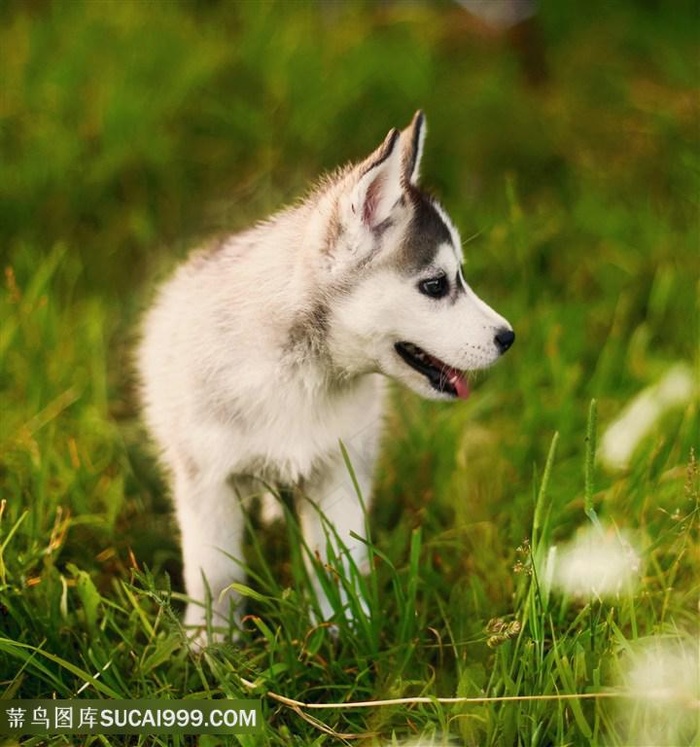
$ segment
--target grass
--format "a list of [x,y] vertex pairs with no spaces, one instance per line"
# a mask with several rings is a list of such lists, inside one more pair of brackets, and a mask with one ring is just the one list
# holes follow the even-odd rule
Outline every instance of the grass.
[[[262,697],[265,737],[200,737],[198,744],[332,745],[351,741],[369,745],[440,733],[466,745],[605,745],[690,743],[699,737],[692,704],[661,699],[673,721],[664,732],[648,700],[570,695],[630,694],[626,673],[649,638],[697,648],[700,563],[699,400],[668,411],[623,471],[606,471],[595,460],[595,442],[630,399],[680,361],[698,367],[698,244],[697,71],[691,63],[699,23],[691,4],[594,3],[584,18],[566,4],[542,3],[538,20],[549,76],[541,85],[529,85],[506,37],[484,31],[452,4],[112,3],[4,4],[2,42],[0,250],[5,277],[0,317],[0,698],[107,698]],[[429,116],[424,181],[435,188],[466,239],[467,275],[479,292],[515,324],[518,342],[498,367],[475,381],[472,399],[462,406],[440,406],[395,390],[371,516],[373,571],[346,586],[352,606],[363,583],[374,615],[356,626],[340,621],[336,632],[310,622],[314,601],[296,525],[276,525],[249,543],[248,616],[238,645],[190,653],[178,620],[183,606],[179,553],[167,495],[138,417],[130,359],[138,318],[156,283],[203,233],[242,227],[298,195],[323,170],[364,154],[421,105]],[[613,599],[576,599],[547,587],[541,565],[552,548],[593,523],[631,535],[644,563],[640,586]],[[127,737],[109,743],[184,744],[191,738]],[[371,707],[341,708],[347,701],[428,698]],[[323,710],[291,707],[267,692],[309,705],[337,704]],[[488,702],[439,702],[454,698],[488,698]]]

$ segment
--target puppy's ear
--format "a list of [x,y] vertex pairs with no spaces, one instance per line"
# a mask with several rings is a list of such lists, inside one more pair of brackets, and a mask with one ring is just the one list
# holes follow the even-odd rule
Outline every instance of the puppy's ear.
[[362,224],[369,229],[374,229],[388,219],[393,209],[402,196],[402,161],[401,150],[398,145],[400,138],[398,130],[392,129],[387,135],[383,143],[361,166],[361,176],[353,188],[350,197],[350,207],[355,219],[359,218]]
[[415,114],[410,125],[400,133],[400,145],[402,153],[402,179],[405,185],[411,184],[416,185],[419,179],[421,162],[426,131],[426,122],[424,113],[419,109]]

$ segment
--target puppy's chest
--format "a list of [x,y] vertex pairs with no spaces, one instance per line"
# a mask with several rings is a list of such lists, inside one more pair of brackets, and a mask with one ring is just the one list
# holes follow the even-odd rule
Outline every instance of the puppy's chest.
[[295,397],[291,392],[284,399],[274,403],[270,402],[245,424],[244,429],[236,428],[235,436],[239,446],[234,471],[246,472],[280,483],[290,484],[309,479],[330,462],[340,459],[340,442],[356,451],[374,450],[381,424],[383,390],[371,379],[355,390],[340,397],[316,398]]

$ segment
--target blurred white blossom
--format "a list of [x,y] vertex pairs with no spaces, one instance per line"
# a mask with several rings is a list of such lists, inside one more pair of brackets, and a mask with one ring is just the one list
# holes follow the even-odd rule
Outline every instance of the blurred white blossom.
[[535,0],[501,0],[497,3],[492,0],[457,0],[465,9],[486,23],[499,29],[507,29],[535,15],[537,9]]
[[690,366],[680,363],[669,369],[659,382],[646,388],[630,401],[616,420],[611,423],[601,438],[598,458],[609,469],[625,469],[629,464],[637,445],[652,432],[655,424],[667,411],[686,404],[691,401],[698,388],[695,376]]
[[413,738],[408,741],[393,741],[386,744],[386,747],[450,747],[456,743],[445,737],[438,735],[432,735]]
[[642,562],[640,556],[625,536],[612,529],[601,529],[592,525],[578,532],[574,539],[564,545],[551,547],[539,574],[541,581],[547,590],[557,590],[572,596],[587,598],[592,597],[602,599],[633,591],[639,582]]
[[669,747],[679,745],[700,744],[700,640],[683,641],[679,638],[652,637],[637,642],[628,653],[620,684],[632,695],[632,700],[620,702],[619,712],[627,743],[647,747]]

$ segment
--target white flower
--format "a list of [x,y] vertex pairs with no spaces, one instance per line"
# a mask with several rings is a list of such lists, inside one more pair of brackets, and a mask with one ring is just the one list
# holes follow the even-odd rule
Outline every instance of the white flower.
[[641,568],[641,559],[628,540],[614,530],[604,530],[591,525],[582,531],[570,542],[560,547],[552,546],[544,563],[544,567],[540,569],[540,577],[546,589],[555,589],[572,596],[587,598],[592,597],[601,599],[633,591],[639,580]]
[[624,469],[628,467],[635,449],[642,440],[653,431],[654,426],[664,413],[676,407],[682,406],[691,401],[698,387],[692,370],[688,365],[681,363],[672,367],[659,382],[646,388],[633,398],[614,422],[610,424],[601,439],[598,458],[609,469]]
[[438,735],[428,736],[414,738],[404,742],[393,741],[386,744],[386,747],[449,747],[455,743],[447,738]]
[[622,686],[632,695],[632,700],[620,703],[619,710],[626,733],[625,738],[630,744],[659,747],[686,744],[698,744],[696,740],[700,739],[700,640],[683,641],[679,638],[652,637],[636,643],[629,652],[627,663],[622,675]]

